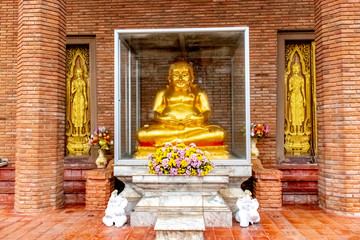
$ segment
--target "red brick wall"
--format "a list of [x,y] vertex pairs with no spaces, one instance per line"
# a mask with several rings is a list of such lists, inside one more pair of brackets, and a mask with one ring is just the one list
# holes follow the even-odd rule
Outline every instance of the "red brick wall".
[[[15,132],[17,128],[17,189],[19,197],[18,204],[26,204],[26,194],[32,191],[38,192],[55,185],[54,195],[56,199],[60,199],[62,188],[59,183],[63,181],[61,174],[64,150],[63,123],[65,87],[63,70],[65,49],[63,17],[67,16],[66,35],[96,35],[96,54],[97,68],[99,125],[106,125],[113,131],[114,107],[113,103],[114,89],[113,74],[114,70],[113,41],[114,29],[136,28],[222,27],[250,26],[251,113],[252,121],[269,122],[271,131],[270,137],[259,143],[260,155],[265,166],[275,165],[276,134],[276,65],[277,31],[282,30],[314,30],[314,0],[255,1],[212,1],[208,0],[188,1],[138,1],[90,0],[84,1],[66,0],[66,11],[62,1],[49,0],[41,1],[20,1],[19,19],[17,15],[17,1],[2,0],[0,4],[1,27],[0,64],[1,91],[6,95],[1,95],[1,114],[7,117],[0,117],[2,135],[0,149],[13,162],[15,151],[14,144]],[[14,86],[16,58],[15,53],[16,42],[17,20],[20,20],[19,50],[17,86],[17,99],[15,99],[16,90]],[[36,208],[53,206],[45,195],[44,206],[26,205]],[[40,191],[29,182],[42,182],[45,187]],[[15,125],[15,101],[17,101],[18,120]],[[40,3],[48,5],[41,8]],[[40,12],[33,9],[43,9]],[[52,11],[56,14],[46,14]],[[27,128],[31,122],[31,129]],[[4,133],[10,131],[14,134]]]
[[250,30],[251,114],[252,121],[257,121],[270,124],[270,137],[259,143],[260,155],[265,166],[276,165],[276,88],[277,76],[276,70],[277,58],[277,30],[314,30],[314,9],[313,0],[261,1],[256,0],[248,1],[215,1],[209,0],[187,1],[144,1],[111,1],[107,0],[101,1],[91,0],[85,1],[67,0],[67,35],[96,35],[97,57],[98,104],[99,124],[106,125],[112,130],[114,114],[113,97],[114,50],[113,39],[114,29],[157,28],[211,27],[222,27],[249,26]]
[[319,202],[322,207],[335,211],[354,213],[360,213],[360,115],[359,111],[360,107],[359,95],[360,91],[360,37],[359,30],[360,14],[360,1],[344,1],[325,0],[323,1],[315,1],[315,15],[316,21],[315,30],[317,49],[316,55],[317,67],[317,83],[318,117],[319,157]]
[[16,147],[15,210],[25,212],[34,212],[57,208],[63,204],[63,181],[65,109],[65,47],[66,41],[65,26],[65,0],[20,0],[18,20],[19,26],[18,33],[17,84]]
[[16,128],[15,124],[16,106],[16,86],[17,40],[17,29],[18,25],[17,10],[17,1],[11,0],[1,0],[0,5],[0,82],[0,157],[5,157],[9,159],[9,163],[15,163],[15,150]]

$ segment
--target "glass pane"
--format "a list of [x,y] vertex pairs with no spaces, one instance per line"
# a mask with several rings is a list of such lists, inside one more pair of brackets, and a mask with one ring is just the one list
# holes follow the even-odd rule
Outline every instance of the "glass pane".
[[233,77],[232,81],[233,107],[233,152],[237,157],[245,159],[246,157],[246,120],[245,89],[245,56],[244,39],[242,36],[239,46],[236,50],[234,54],[233,61]]
[[128,120],[129,122],[128,115],[128,60],[128,51],[124,44],[121,44],[120,49],[120,100],[121,98],[120,106],[120,136],[121,140],[120,149],[121,153],[120,158],[124,158],[128,156],[128,143],[129,145],[128,136]]

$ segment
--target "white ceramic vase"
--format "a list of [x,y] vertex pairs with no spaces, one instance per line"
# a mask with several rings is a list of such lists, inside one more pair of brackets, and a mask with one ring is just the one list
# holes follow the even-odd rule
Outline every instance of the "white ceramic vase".
[[98,168],[105,168],[107,164],[107,160],[105,156],[104,151],[103,149],[99,149],[98,152],[99,153],[98,157],[95,162]]
[[253,159],[257,159],[257,158],[259,155],[259,151],[256,145],[257,144],[257,140],[259,139],[255,138],[251,138],[251,158]]

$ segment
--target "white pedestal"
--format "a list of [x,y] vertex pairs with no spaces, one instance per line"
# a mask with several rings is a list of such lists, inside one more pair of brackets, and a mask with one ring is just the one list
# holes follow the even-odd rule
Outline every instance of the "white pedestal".
[[225,187],[229,180],[228,172],[216,169],[205,177],[198,177],[192,176],[188,177],[182,176],[162,176],[150,175],[143,171],[138,171],[134,172],[132,181],[135,185],[143,190],[143,196],[134,209],[130,214],[130,222],[132,226],[151,226],[157,224],[158,218],[163,219],[187,217],[196,216],[202,216],[204,223],[206,227],[232,227],[232,214],[229,208],[221,196],[217,193],[220,188]]
[[157,220],[155,226],[156,236],[156,240],[176,240],[180,239],[187,240],[203,240],[203,233],[205,230],[205,226],[204,219],[202,215],[186,215],[178,216],[160,215]]

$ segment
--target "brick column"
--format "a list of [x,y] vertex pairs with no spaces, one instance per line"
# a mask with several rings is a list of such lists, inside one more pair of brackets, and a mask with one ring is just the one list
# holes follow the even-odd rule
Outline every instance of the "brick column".
[[66,0],[18,0],[18,50],[17,99],[16,127],[17,131],[16,154],[15,199],[15,210],[22,212],[38,212],[57,208],[63,205],[64,198],[63,189],[63,181],[65,102],[65,83],[66,15]]
[[318,122],[319,162],[319,200],[320,206],[331,211],[350,214],[360,214],[360,115],[359,111],[360,107],[360,24],[360,2],[353,0],[315,0],[315,22],[317,78]]
[[253,193],[255,198],[258,200],[261,209],[282,208],[282,184],[281,182],[282,172],[278,170],[274,169],[263,169],[261,170],[257,169],[253,169],[253,176],[254,180],[253,185],[254,189]]
[[96,169],[90,170],[85,173],[86,183],[86,197],[85,195],[86,207],[87,209],[92,210],[106,209],[109,199],[114,188],[115,180],[114,175],[113,164],[113,160],[109,162],[109,163],[106,169]]

